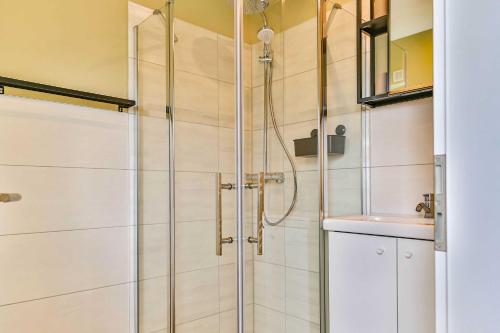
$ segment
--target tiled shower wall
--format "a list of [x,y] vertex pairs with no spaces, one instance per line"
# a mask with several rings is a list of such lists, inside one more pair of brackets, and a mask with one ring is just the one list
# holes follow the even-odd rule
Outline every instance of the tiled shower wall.
[[[317,157],[293,157],[298,171],[298,191],[297,204],[290,217],[281,225],[274,227],[266,226],[264,233],[264,256],[254,256],[255,332],[264,333],[287,332],[319,332],[320,309],[319,296],[319,180]],[[345,155],[330,156],[328,160],[329,196],[329,214],[359,214],[361,210],[361,173],[362,169],[361,110],[356,101],[356,59],[354,2],[349,2],[336,16],[328,36],[328,94],[329,116],[327,120],[328,134],[334,134],[336,126],[341,124],[347,127]],[[316,38],[317,32],[316,17],[276,35],[273,41],[274,59],[274,71],[273,94],[278,123],[290,152],[294,154],[293,140],[310,136],[310,131],[317,128],[317,79]],[[271,219],[279,217],[287,208],[293,194],[293,186],[291,168],[280,147],[270,128],[270,171],[285,171],[286,185],[267,185],[267,206]],[[258,57],[262,52],[262,44],[254,44],[253,49],[252,75],[253,97],[253,130],[254,172],[262,169],[261,154],[263,96],[263,80],[262,65],[258,63]]]
[[[176,161],[176,323],[178,332],[234,332],[236,328],[236,243],[225,245],[222,258],[215,255],[215,179],[217,171],[222,173],[224,182],[235,183],[234,148],[234,81],[233,74],[234,60],[233,41],[226,37],[192,24],[176,19],[174,23],[178,40],[175,44],[175,61]],[[142,262],[155,269],[155,274],[143,274],[145,288],[139,299],[144,305],[141,311],[141,325],[144,332],[165,332],[168,328],[168,269],[168,211],[157,209],[168,205],[167,181],[164,177],[168,171],[161,158],[160,165],[153,165],[149,171],[159,178],[141,181],[144,207],[140,207],[141,215],[149,209],[157,211],[156,218],[149,222],[149,218],[156,214],[148,214],[143,223],[155,225],[156,231],[143,233],[142,247],[149,250],[141,253]],[[139,26],[139,104],[141,108],[141,123],[151,125],[140,129],[140,136],[156,136],[156,144],[148,146],[140,145],[143,150],[159,157],[168,150],[168,122],[165,118],[165,28],[159,17],[152,16]],[[245,65],[246,124],[247,140],[246,150],[247,172],[250,168],[251,154],[251,130],[250,47],[246,46],[247,61]],[[224,236],[235,236],[235,214],[236,208],[233,191],[224,191],[222,208]],[[253,270],[251,248],[249,244],[247,259],[247,330],[252,332],[253,320]],[[247,232],[251,232],[252,199],[247,202],[249,221]]]

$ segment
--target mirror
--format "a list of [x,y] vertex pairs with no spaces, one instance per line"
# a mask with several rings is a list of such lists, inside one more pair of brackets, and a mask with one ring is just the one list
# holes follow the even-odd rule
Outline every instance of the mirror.
[[390,89],[390,93],[397,93],[429,87],[433,86],[433,37],[432,33],[433,23],[433,0],[390,0],[390,67],[389,71]]

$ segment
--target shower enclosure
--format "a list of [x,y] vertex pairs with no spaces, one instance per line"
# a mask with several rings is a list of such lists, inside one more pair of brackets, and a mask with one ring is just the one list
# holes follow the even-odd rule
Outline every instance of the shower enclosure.
[[[358,214],[362,213],[362,112],[356,101],[355,1],[336,3],[325,1],[230,0],[210,1],[169,1],[135,28],[135,78],[138,107],[134,121],[135,128],[137,205],[137,317],[136,328],[140,333],[167,332],[327,332],[327,315],[324,245],[321,221],[325,215]],[[326,155],[327,135],[332,135],[340,124],[347,129],[344,155]],[[294,140],[311,137],[312,130],[318,130],[316,154],[296,157]]]

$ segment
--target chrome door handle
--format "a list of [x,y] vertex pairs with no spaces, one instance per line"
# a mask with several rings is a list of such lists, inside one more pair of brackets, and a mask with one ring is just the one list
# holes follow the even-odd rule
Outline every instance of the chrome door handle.
[[0,202],[4,203],[15,202],[19,201],[22,199],[22,195],[18,193],[0,193]]
[[222,256],[222,244],[229,244],[233,243],[233,237],[223,237],[222,226],[222,187],[223,189],[222,182],[222,175],[219,171],[216,175],[216,256]]
[[258,195],[258,209],[257,218],[257,237],[249,237],[247,242],[257,244],[257,255],[263,255],[263,229],[264,207],[264,196],[265,176],[264,172],[259,172]]

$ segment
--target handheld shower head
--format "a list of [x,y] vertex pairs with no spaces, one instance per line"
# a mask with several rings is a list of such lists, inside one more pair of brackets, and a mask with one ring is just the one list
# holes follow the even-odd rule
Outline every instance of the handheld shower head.
[[264,42],[264,44],[270,44],[274,36],[274,32],[270,27],[266,26],[265,25],[262,29],[258,31],[257,36],[260,41]]

